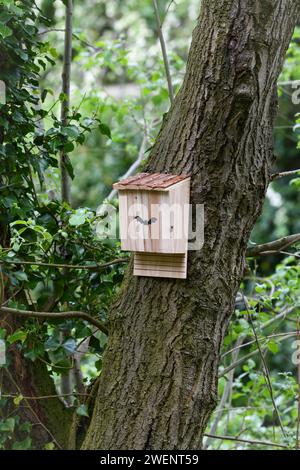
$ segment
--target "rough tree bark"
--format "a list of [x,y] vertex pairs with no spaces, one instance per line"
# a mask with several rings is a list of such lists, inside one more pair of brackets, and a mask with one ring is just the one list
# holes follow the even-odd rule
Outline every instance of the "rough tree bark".
[[200,18],[193,35],[184,83],[163,125],[150,157],[147,170],[176,173],[192,173],[192,204],[205,203],[205,242],[202,251],[190,252],[188,277],[186,281],[133,277],[130,268],[121,292],[111,311],[109,328],[110,334],[94,411],[83,449],[201,449],[203,432],[217,400],[217,375],[220,348],[233,310],[235,296],[244,272],[246,247],[251,230],[261,210],[273,163],[273,146],[272,131],[277,104],[276,95],[276,83],[291,36],[300,12],[300,0],[203,0]]

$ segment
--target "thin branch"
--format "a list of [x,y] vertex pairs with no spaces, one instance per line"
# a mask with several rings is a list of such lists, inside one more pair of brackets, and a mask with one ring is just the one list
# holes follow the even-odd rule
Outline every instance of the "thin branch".
[[92,397],[93,395],[85,393],[81,393],[73,392],[75,393],[65,394],[58,394],[39,396],[26,396],[14,394],[1,394],[1,398],[15,398],[19,397],[25,400],[40,400],[44,399],[61,398],[68,396],[83,396]]
[[46,34],[47,34],[51,32],[64,32],[65,34],[65,29],[63,28],[49,28],[51,29],[46,29],[41,31],[36,34],[40,36]]
[[162,21],[161,22],[162,26],[163,25],[166,19],[168,13],[173,3],[175,4],[175,0],[170,0],[170,1],[165,11],[164,17]]
[[99,270],[111,266],[128,262],[127,258],[119,258],[109,262],[101,264],[81,265],[62,264],[56,263],[39,262],[31,261],[21,261],[5,260],[1,260],[1,263],[7,264],[24,265],[41,266],[45,267],[58,268],[68,269],[89,270]]
[[288,236],[260,245],[256,245],[247,249],[246,254],[247,257],[251,257],[262,256],[266,254],[271,254],[276,253],[290,246],[295,244],[300,241],[300,233]]
[[[127,171],[120,179],[120,181],[132,175],[138,168],[142,161],[144,155],[146,144],[148,139],[147,138],[146,131],[145,133],[140,147],[137,158],[130,167]],[[107,198],[108,201],[111,201],[115,197],[117,193],[117,189],[113,189],[110,193]]]
[[270,396],[274,409],[275,412],[277,416],[279,423],[283,436],[286,436],[285,432],[279,412],[275,399],[272,386],[271,379],[265,358],[261,348],[252,317],[252,315],[250,311],[250,307],[247,299],[244,295],[244,302],[247,310],[248,316],[252,329],[263,366],[263,371],[265,379],[266,384],[269,391]]
[[[81,39],[79,35],[73,32],[72,31],[72,36],[84,45],[92,49],[96,52],[104,51],[103,50],[103,48],[94,46],[94,45],[83,39]],[[66,30],[63,28],[49,28],[51,29],[46,29],[39,32],[38,34],[39,36],[53,32],[64,32],[64,34]]]
[[[36,419],[38,424],[48,433],[51,438],[55,443],[59,449],[62,449],[61,445],[58,442],[52,433],[47,427],[40,419],[38,415],[30,404],[28,400],[29,399],[24,398],[24,400],[31,411],[33,415]],[[22,395],[20,387],[18,385],[11,374],[7,368],[5,370],[6,373],[9,377],[11,381],[19,392],[19,395]]]
[[[287,336],[292,337],[297,335],[297,333],[293,331],[294,332],[282,333],[273,334],[266,336],[264,336],[257,339],[261,342],[263,342],[263,341],[275,338],[279,338],[283,337],[287,338]],[[225,357],[232,352],[238,350],[242,349],[242,348],[250,346],[257,342],[255,341],[257,340],[252,340],[234,347],[230,351],[226,351],[221,357],[223,358]]]
[[300,169],[295,169],[297,170],[294,170],[282,172],[273,173],[270,180],[273,181],[281,178],[295,175],[299,175],[300,177]]
[[[258,348],[257,348],[236,361],[236,362],[230,364],[229,366],[219,373],[218,377],[220,378],[226,375],[233,369],[242,364],[247,360],[254,356],[259,352]],[[277,341],[280,342],[291,338],[291,336],[295,335],[295,333],[292,335],[288,333],[287,332],[286,336],[279,337]],[[261,347],[261,350],[264,351],[268,349],[268,347],[269,346],[265,345]]]
[[[234,377],[234,369],[232,369],[228,375],[227,380],[221,399],[220,404],[219,402],[217,413],[210,429],[210,435],[214,435],[218,428],[219,423],[222,417],[225,406],[231,394]],[[243,342],[246,335],[242,335],[237,339],[236,346],[232,351],[232,360],[234,363],[237,359],[239,354],[239,349]],[[213,438],[208,438],[205,443],[205,450],[213,443]]]
[[260,445],[274,447],[284,448],[288,448],[288,446],[281,444],[277,444],[273,442],[266,441],[252,440],[239,438],[235,438],[230,436],[224,436],[216,435],[205,433],[204,436],[216,439],[232,441],[239,442],[247,444],[256,445]]
[[94,318],[85,312],[77,311],[55,312],[41,312],[26,310],[17,309],[5,307],[0,307],[0,312],[6,313],[29,318],[44,318],[59,319],[76,318],[84,320],[95,326],[100,330],[107,335],[108,334],[108,330],[105,324],[100,320]]
[[[68,123],[68,116],[70,105],[70,85],[71,73],[72,51],[72,27],[73,5],[72,0],[67,0],[66,3],[65,35],[64,42],[64,54],[62,80],[62,92],[64,95],[61,105],[61,118],[62,126],[66,126]],[[63,151],[60,155],[61,190],[61,197],[63,201],[70,203],[70,176],[68,170],[69,157],[67,153]]]
[[160,42],[163,58],[165,69],[168,87],[169,94],[169,98],[172,106],[174,100],[174,96],[171,76],[168,58],[167,53],[166,46],[162,30],[162,26],[158,8],[156,0],[152,0],[154,10],[156,19],[157,26],[157,30]]

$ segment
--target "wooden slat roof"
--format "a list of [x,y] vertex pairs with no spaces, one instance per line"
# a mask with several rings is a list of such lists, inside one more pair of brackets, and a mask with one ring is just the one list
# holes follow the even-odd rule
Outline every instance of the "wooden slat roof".
[[116,189],[129,189],[152,190],[168,190],[172,186],[190,177],[187,175],[173,175],[161,173],[156,173],[152,174],[148,173],[140,173],[120,181],[114,184],[113,187]]

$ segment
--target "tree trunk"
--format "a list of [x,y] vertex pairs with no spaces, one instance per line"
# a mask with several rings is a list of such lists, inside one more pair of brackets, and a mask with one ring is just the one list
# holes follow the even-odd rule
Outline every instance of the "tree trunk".
[[193,204],[205,204],[205,242],[202,250],[189,253],[188,280],[180,280],[133,277],[131,265],[120,294],[110,313],[110,334],[93,415],[83,448],[90,449],[201,449],[203,433],[217,400],[217,377],[220,349],[234,305],[234,300],[245,268],[245,252],[252,227],[260,213],[269,181],[273,159],[273,144],[272,133],[277,104],[276,83],[292,33],[300,12],[300,0],[203,0],[201,14],[193,36],[184,83],[163,125],[150,157],[147,170],[174,173],[190,173],[192,177],[191,199]]

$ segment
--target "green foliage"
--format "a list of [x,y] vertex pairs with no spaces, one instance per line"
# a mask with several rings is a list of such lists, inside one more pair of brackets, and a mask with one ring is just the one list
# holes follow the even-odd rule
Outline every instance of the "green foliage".
[[[298,337],[297,324],[300,313],[300,267],[296,257],[291,256],[278,265],[275,273],[257,281],[255,271],[245,280],[241,288],[247,297],[249,305],[248,310],[243,300],[237,304],[235,314],[224,342],[220,371],[221,377],[219,388],[220,398],[224,393],[227,380],[232,380],[231,388],[218,420],[218,434],[254,441],[267,441],[294,448],[296,443],[298,404],[297,364],[294,363],[293,354],[295,350],[295,341]],[[230,442],[225,440],[222,444],[222,449],[242,449],[246,445],[236,442]],[[220,448],[220,441],[212,440],[209,448],[216,449]],[[281,430],[274,401],[278,410],[283,429]],[[208,428],[208,432],[216,416],[214,413]],[[231,366],[234,373],[233,379],[229,378]],[[267,446],[254,445],[250,447],[261,449]],[[273,389],[270,394],[267,376]],[[266,372],[261,353],[267,366]]]
[[[63,310],[67,307],[72,310],[84,311],[104,320],[111,300],[123,277],[123,268],[119,266],[102,269],[60,269],[56,264],[88,265],[108,262],[119,256],[119,248],[115,241],[99,239],[96,234],[98,219],[95,212],[87,208],[74,210],[65,204],[61,204],[56,193],[50,195],[49,179],[58,175],[58,156],[61,151],[68,153],[84,143],[86,136],[96,129],[109,140],[111,136],[110,128],[95,111],[87,117],[82,116],[77,105],[69,110],[67,125],[63,126],[59,118],[59,107],[66,97],[58,91],[57,98],[50,87],[40,89],[40,78],[47,68],[55,65],[56,51],[50,43],[42,41],[38,33],[40,29],[49,27],[52,22],[42,15],[32,2],[26,0],[21,2],[0,2],[0,78],[6,87],[6,101],[0,105],[0,259],[1,275],[9,307],[27,310]],[[43,322],[30,319],[22,321],[22,326],[9,333],[1,329],[1,339],[5,342],[6,360],[0,367],[8,370],[12,363],[12,355],[15,347],[28,361],[43,361],[47,363],[49,372],[58,385],[60,376],[66,374],[72,367],[74,354],[81,343],[88,338],[92,338],[87,353],[89,364],[98,363],[83,377],[86,384],[101,371],[101,359],[106,341],[103,334],[92,329],[85,321],[77,320],[58,321],[54,318]],[[23,401],[22,393],[1,400],[0,413],[0,448],[19,450],[30,449],[33,445],[29,428],[18,413]],[[70,176],[74,176],[72,164],[69,160],[68,169]],[[14,418],[6,418],[8,410],[14,414]],[[86,408],[82,404],[81,417]],[[75,407],[77,402],[74,394],[73,401]]]

